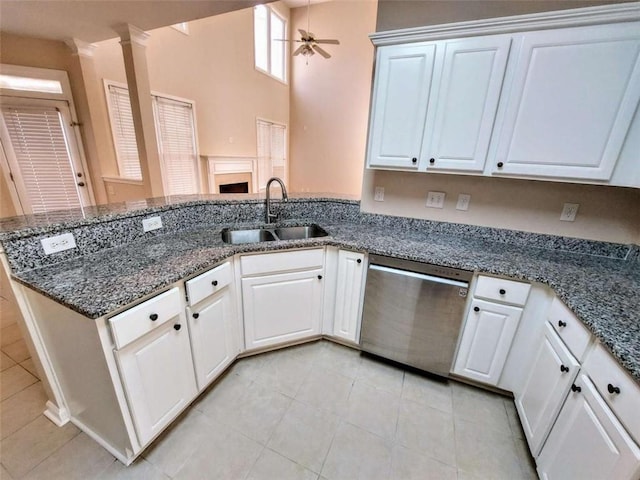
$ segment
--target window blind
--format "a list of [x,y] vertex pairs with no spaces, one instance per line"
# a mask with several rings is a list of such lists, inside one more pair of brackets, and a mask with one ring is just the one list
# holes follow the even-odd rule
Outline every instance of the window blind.
[[108,86],[112,120],[111,124],[113,131],[120,173],[121,177],[130,179],[141,180],[142,176],[141,171],[131,107],[128,90],[114,85]]
[[286,147],[285,143],[286,135],[286,128],[284,125],[276,124],[262,120],[257,120],[257,148],[258,170],[258,184],[260,190],[264,190],[268,179],[273,176],[277,176],[284,179],[286,171]]
[[5,106],[1,108],[11,144],[17,162],[22,183],[30,203],[32,213],[40,213],[48,211],[82,207],[70,154],[62,123],[62,116],[57,108],[46,106]]
[[273,176],[284,178],[285,174],[285,135],[286,129],[284,125],[272,124],[270,129],[271,151],[271,160]]
[[160,153],[164,168],[164,178],[168,195],[194,194],[199,192],[199,177],[192,105],[188,103],[160,97],[153,97],[156,109],[156,126],[158,134],[158,141]]

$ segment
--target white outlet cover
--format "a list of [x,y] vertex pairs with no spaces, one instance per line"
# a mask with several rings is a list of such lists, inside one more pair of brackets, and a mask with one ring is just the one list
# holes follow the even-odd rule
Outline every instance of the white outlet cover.
[[384,201],[384,187],[375,187],[374,196],[374,201],[376,201],[380,202]]
[[471,195],[469,194],[459,194],[458,197],[456,208],[457,210],[466,211],[468,210],[471,197]]
[[156,216],[148,218],[142,220],[142,223],[144,232],[146,232],[162,228],[163,226],[162,221],[160,216]]
[[45,238],[41,239],[41,243],[43,247],[45,254],[47,255],[63,251],[74,248],[76,248],[76,245],[74,237],[72,233],[65,233],[59,235]]
[[426,206],[432,208],[443,208],[444,204],[445,196],[445,192],[428,192]]
[[579,204],[569,203],[564,203],[563,208],[560,218],[561,221],[567,221],[574,222],[579,208]]

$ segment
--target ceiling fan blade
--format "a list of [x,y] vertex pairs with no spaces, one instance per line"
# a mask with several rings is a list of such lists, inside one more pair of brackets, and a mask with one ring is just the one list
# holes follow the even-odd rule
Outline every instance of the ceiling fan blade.
[[333,44],[338,45],[340,44],[339,40],[335,39],[314,39],[315,42],[321,44]]
[[308,34],[305,30],[301,29],[298,29],[298,32],[301,34],[302,38],[306,38],[311,34]]
[[289,42],[291,40],[287,39],[272,39],[275,41]]
[[306,44],[302,44],[294,51],[293,55],[295,56],[301,54],[305,50],[306,46]]
[[331,57],[331,55],[323,49],[317,45],[313,45],[313,50],[314,50],[327,59]]

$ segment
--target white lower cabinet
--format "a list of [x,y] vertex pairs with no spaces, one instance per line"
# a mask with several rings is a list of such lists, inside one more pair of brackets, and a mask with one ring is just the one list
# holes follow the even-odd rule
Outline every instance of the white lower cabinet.
[[233,312],[232,296],[228,288],[193,307],[188,307],[187,312],[198,390],[202,390],[223,372],[227,366],[233,362],[239,353],[239,346],[236,340],[236,318]]
[[518,326],[522,312],[522,308],[474,299],[465,323],[453,371],[457,375],[487,384],[497,385]]
[[123,384],[140,444],[145,445],[180,413],[193,399],[197,393],[189,337],[183,313],[165,322],[151,332],[115,352]]
[[515,396],[515,404],[531,451],[534,457],[538,454],[543,443],[557,416],[574,380],[577,376],[580,365],[565,346],[549,323],[546,323],[543,338],[540,344],[530,371],[521,392]]
[[594,479],[637,480],[640,476],[640,450],[628,434],[597,391],[593,384],[586,375],[580,374],[572,389],[537,460],[537,466],[540,477],[545,480]]
[[338,253],[338,264],[334,319],[332,335],[354,343],[358,343],[363,289],[366,271],[365,254],[340,249]]

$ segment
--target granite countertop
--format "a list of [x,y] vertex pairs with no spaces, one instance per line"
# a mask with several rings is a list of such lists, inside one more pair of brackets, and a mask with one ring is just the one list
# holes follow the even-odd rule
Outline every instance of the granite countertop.
[[329,233],[328,237],[306,240],[266,242],[258,244],[230,245],[222,243],[220,232],[224,225],[157,236],[147,240],[12,275],[18,281],[90,318],[95,318],[115,312],[142,297],[207,269],[237,253],[329,245],[503,276],[522,280],[540,282],[549,286],[602,342],[635,379],[640,382],[640,273],[637,262],[495,242],[472,235],[455,235],[448,233],[426,233],[414,228],[392,229],[359,223],[322,224]]

